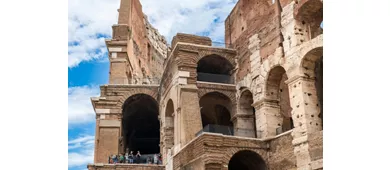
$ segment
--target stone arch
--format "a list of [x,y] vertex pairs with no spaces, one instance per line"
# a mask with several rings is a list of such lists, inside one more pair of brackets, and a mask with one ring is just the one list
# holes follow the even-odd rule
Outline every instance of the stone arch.
[[145,94],[139,93],[133,95],[126,99],[122,107],[122,126],[123,146],[122,144],[123,150],[135,151],[139,151],[144,154],[151,154],[160,152],[160,121],[158,120],[159,112],[159,107],[157,101],[152,96]]
[[203,127],[208,129],[210,130],[205,132],[218,133],[228,133],[225,135],[233,135],[233,124],[231,121],[231,113],[233,109],[233,104],[229,98],[225,95],[221,93],[217,92],[212,92],[206,94],[200,98],[199,103],[201,115],[202,123]]
[[236,103],[236,96],[234,92],[220,90],[206,89],[199,89],[198,92],[199,99],[203,97],[205,95],[209,93],[214,93],[212,92],[220,93],[224,95],[229,98],[232,103]]
[[319,118],[321,119],[323,126],[323,49],[322,47],[318,47],[311,50],[304,55],[301,61],[300,66],[300,70],[304,77],[311,79],[315,81],[315,91],[309,92],[307,92],[317,96],[315,96],[307,99],[309,100],[313,100],[317,99],[317,101],[311,101],[314,103],[318,103],[318,104],[320,108]]
[[322,0],[300,0],[296,6],[294,10],[294,18],[302,23],[302,27],[303,26],[307,29],[308,35],[311,39],[323,33],[323,31],[321,27],[321,24],[323,20],[323,4]]
[[157,100],[158,96],[158,92],[157,88],[155,89],[143,87],[139,88],[134,88],[127,92],[122,95],[119,99],[117,106],[122,107],[127,99],[132,96],[138,94],[143,94],[151,96],[154,100],[159,101]]
[[277,114],[273,120],[266,120],[274,122],[274,126],[278,127],[276,130],[276,134],[284,132],[293,129],[294,126],[291,112],[292,110],[290,103],[289,90],[288,85],[284,82],[288,80],[288,77],[286,71],[282,66],[276,66],[271,69],[268,74],[265,85],[265,97],[267,100],[274,101],[275,107],[278,109],[274,110]]
[[240,95],[238,101],[238,107],[235,124],[235,132],[236,136],[252,137],[256,138],[257,135],[256,130],[255,108],[253,106],[254,101],[252,92],[247,88],[243,88],[240,92]]
[[236,66],[235,57],[236,56],[228,53],[225,53],[221,52],[206,50],[200,50],[198,53],[198,55],[196,59],[195,60],[196,62],[194,63],[197,63],[202,59],[205,57],[213,55],[217,55],[222,57],[229,61],[230,64],[234,67]]
[[211,54],[198,59],[197,64],[197,68],[196,73],[197,81],[213,82],[218,83],[233,84],[234,82],[234,64],[232,64],[229,60],[224,57],[220,56],[222,55]]
[[[266,151],[259,149],[245,149],[235,148],[231,148],[224,154],[222,162],[227,165],[229,164],[231,160],[234,156],[235,155],[240,154],[238,153],[248,152],[253,153],[250,155],[254,155],[254,154],[260,157],[262,162],[267,167],[268,162],[264,159],[262,159],[267,157]],[[261,169],[254,169],[257,170],[263,170]],[[250,168],[249,170],[251,170]]]
[[166,105],[164,113],[164,118],[163,116],[164,121],[163,134],[162,132],[163,138],[163,143],[162,150],[164,158],[168,152],[177,142],[175,142],[175,132],[175,125],[176,121],[174,120],[175,108],[172,99],[169,99]]

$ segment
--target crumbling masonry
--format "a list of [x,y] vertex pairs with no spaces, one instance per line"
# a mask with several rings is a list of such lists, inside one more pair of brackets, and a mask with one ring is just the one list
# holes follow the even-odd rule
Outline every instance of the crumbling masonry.
[[[113,38],[106,41],[110,60],[110,80],[108,85],[101,86],[101,96],[92,98],[92,103],[96,113],[96,132],[94,164],[87,165],[89,170],[133,169],[144,170],[180,170],[184,169],[201,170],[312,170],[322,169],[323,147],[323,123],[322,76],[323,36],[322,31],[323,5],[322,0],[240,0],[225,21],[225,48],[213,47],[211,38],[178,33],[173,39],[169,48],[165,39],[149,23],[143,12],[139,0],[121,0],[118,24],[113,26]],[[163,165],[131,165],[127,164],[115,165],[108,164],[108,155],[123,153],[127,150],[140,151],[144,154],[163,153]]]

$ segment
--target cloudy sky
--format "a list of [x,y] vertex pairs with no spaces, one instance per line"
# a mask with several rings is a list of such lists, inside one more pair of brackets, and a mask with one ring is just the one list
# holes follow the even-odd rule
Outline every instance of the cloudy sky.
[[[104,38],[111,38],[111,26],[117,22],[119,4],[121,0],[68,0],[68,110],[68,122],[69,126],[68,133],[68,160],[69,170],[85,170],[87,163],[93,163],[93,154],[95,126],[95,118],[93,109],[90,101],[90,97],[95,96],[99,96],[99,85],[108,84],[108,79],[109,65],[107,57],[107,50],[104,43]],[[238,0],[140,0],[144,11],[155,28],[170,41],[174,35],[179,32],[210,36],[214,42],[224,42],[224,21]]]

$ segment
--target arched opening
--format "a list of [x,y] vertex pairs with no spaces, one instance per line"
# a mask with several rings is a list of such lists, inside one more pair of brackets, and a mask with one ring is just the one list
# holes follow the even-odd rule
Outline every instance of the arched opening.
[[257,137],[256,123],[255,116],[255,108],[252,106],[253,102],[253,96],[251,92],[248,90],[246,90],[241,93],[239,101],[239,114],[241,115],[245,115],[242,117],[244,117],[242,121],[238,122],[240,124],[236,125],[235,131],[237,136],[253,137]]
[[255,152],[246,150],[244,151],[240,151],[233,155],[233,156],[230,160],[228,166],[228,170],[267,170],[267,166],[265,162],[260,155]]
[[174,118],[173,116],[174,112],[174,108],[173,101],[170,99],[167,103],[165,114],[165,126],[167,130],[166,132],[167,134],[165,135],[169,137],[168,138],[166,145],[170,148],[174,145]]
[[160,144],[160,123],[158,119],[159,112],[158,109],[158,105],[155,99],[149,95],[143,94],[137,94],[128,98],[125,102],[123,108],[122,115],[123,113],[122,124],[123,148],[129,151],[133,151],[135,155],[138,150],[144,156],[151,154],[159,153],[160,151],[159,142]]
[[288,78],[286,72],[283,67],[279,66],[277,66],[270,71],[269,74],[266,87],[266,93],[267,97],[271,100],[276,101],[279,108],[279,112],[282,117],[282,119],[277,119],[275,120],[277,124],[278,128],[276,130],[276,134],[281,134],[279,133],[285,132],[294,128],[293,122],[291,114],[292,109],[290,104],[289,91],[288,86],[285,82]]
[[[305,55],[302,61],[302,70],[303,74],[309,78],[313,78],[315,81],[315,86],[317,97],[317,101],[313,102],[317,104],[317,108],[319,109],[319,113],[318,116],[321,120],[322,127],[323,125],[323,49],[324,48],[320,47],[312,50]],[[318,115],[314,115],[312,116],[316,116]]]
[[298,9],[296,13],[296,19],[297,19],[302,22],[302,24],[306,29],[309,34],[309,39],[312,39],[323,33],[322,25],[323,17],[323,3],[319,0],[307,0],[303,1],[298,2]]
[[233,65],[226,59],[220,56],[216,55],[209,55],[199,60],[197,67],[197,81],[213,82],[220,83],[228,84],[232,84],[234,83],[234,79],[232,75]]
[[232,104],[229,98],[223,94],[216,92],[212,92],[202,96],[199,103],[200,105],[200,109],[203,128],[203,132],[217,133],[221,133],[227,135],[234,135],[233,128],[233,124],[231,121],[231,116]]

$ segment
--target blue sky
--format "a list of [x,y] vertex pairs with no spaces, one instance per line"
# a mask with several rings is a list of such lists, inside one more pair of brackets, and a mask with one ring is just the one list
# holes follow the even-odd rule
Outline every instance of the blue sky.
[[[86,165],[93,162],[93,154],[95,130],[95,115],[89,97],[100,96],[99,86],[108,83],[109,64],[104,40],[111,37],[111,26],[117,23],[119,0],[69,0],[68,3],[68,126],[68,170],[86,170]],[[166,0],[162,1],[158,0],[141,0],[144,12],[148,17],[153,26],[157,28],[161,34],[165,36],[169,42],[177,32],[189,33],[208,36],[217,42],[224,42],[224,21],[238,0]]]

